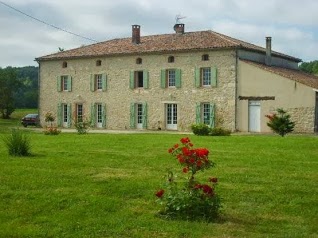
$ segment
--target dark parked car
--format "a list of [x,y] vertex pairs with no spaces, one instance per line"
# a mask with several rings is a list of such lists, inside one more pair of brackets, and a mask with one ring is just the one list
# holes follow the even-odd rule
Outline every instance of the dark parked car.
[[21,122],[24,127],[28,127],[26,126],[31,125],[37,126],[39,123],[39,118],[38,114],[27,114],[26,116],[22,118]]

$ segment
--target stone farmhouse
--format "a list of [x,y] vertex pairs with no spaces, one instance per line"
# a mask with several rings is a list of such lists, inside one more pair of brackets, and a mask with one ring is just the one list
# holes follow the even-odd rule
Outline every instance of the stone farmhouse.
[[270,132],[265,115],[273,112],[278,108],[284,108],[291,116],[292,120],[296,122],[295,132],[318,132],[318,77],[303,73],[297,69],[301,59],[273,51],[271,37],[266,37],[266,47],[257,46],[213,31],[186,32],[184,23],[173,26],[176,33],[146,36],[140,36],[141,29],[139,25],[132,25],[132,37],[110,40],[37,58],[39,65],[39,110],[41,125],[45,125],[45,113],[50,112],[55,115],[58,127],[73,128],[75,121],[89,120],[92,127],[103,129],[166,130],[189,131],[192,123],[205,123],[212,127],[222,127],[232,131],[253,132]]

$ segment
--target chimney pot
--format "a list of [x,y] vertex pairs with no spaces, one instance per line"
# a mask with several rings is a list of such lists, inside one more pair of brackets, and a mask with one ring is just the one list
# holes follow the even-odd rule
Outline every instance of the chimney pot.
[[184,24],[175,24],[174,27],[175,32],[181,34],[185,33],[184,32],[184,28],[185,28]]
[[267,66],[271,66],[272,62],[272,45],[271,47],[272,42],[272,38],[270,37],[266,37],[266,50],[265,63]]
[[140,25],[132,25],[132,43],[137,44],[141,43],[140,42]]

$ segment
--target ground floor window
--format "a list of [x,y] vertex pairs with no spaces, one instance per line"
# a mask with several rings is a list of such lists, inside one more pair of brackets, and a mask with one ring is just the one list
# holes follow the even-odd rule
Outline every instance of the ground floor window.
[[215,126],[215,104],[213,103],[208,102],[204,102],[202,103],[197,103],[196,106],[196,124],[198,124],[202,123],[208,125],[212,128],[216,127]]

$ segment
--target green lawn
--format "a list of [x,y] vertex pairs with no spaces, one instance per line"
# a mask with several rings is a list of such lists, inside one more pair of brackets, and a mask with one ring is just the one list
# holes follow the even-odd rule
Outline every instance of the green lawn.
[[293,135],[283,138],[276,136],[253,136],[205,137],[189,136],[196,147],[207,147],[210,151],[210,159],[216,162],[217,167],[205,172],[203,178],[216,175],[219,179],[218,191],[223,200],[222,218],[216,223],[208,223],[186,221],[164,220],[156,215],[159,208],[155,202],[154,193],[163,184],[163,178],[168,168],[179,169],[177,163],[167,152],[168,148],[179,141],[182,135],[162,134],[94,134],[80,135],[63,133],[57,136],[48,136],[36,132],[28,134],[32,142],[32,158],[17,158],[8,156],[4,144],[0,140],[0,237],[170,237],[317,237],[318,191],[318,137]]

